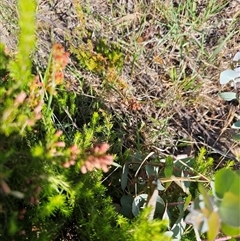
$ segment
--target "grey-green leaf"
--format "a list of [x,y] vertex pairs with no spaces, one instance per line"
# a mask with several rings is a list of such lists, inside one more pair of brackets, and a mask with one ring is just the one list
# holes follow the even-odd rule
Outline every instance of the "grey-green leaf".
[[240,121],[235,122],[232,126],[232,128],[236,129],[240,129]]
[[234,193],[228,192],[226,193],[225,193],[222,201],[220,205],[219,210],[220,216],[222,220],[222,222],[230,226],[235,227],[240,227],[240,200],[239,196],[235,195]]
[[159,167],[157,166],[145,165],[145,169],[148,176],[148,177],[152,175],[157,176],[158,174]]
[[175,223],[172,227],[171,231],[173,232],[173,238],[175,238],[177,240],[181,240],[181,238],[184,232],[186,225],[185,221],[184,220],[184,210],[183,212],[184,204],[181,202],[183,201],[181,197],[179,197],[178,200],[179,203],[178,208],[180,213],[179,214],[178,218]]
[[131,218],[132,216],[132,207],[133,197],[129,195],[123,195],[120,200],[120,201],[122,208],[120,209],[120,213],[124,216],[128,218]]
[[220,92],[220,97],[225,100],[227,101],[231,101],[232,100],[237,99],[237,94],[234,92],[222,92],[221,94]]
[[146,194],[141,194],[134,198],[134,200],[132,204],[132,212],[134,216],[137,216],[140,212],[147,200],[148,195]]
[[121,205],[124,206],[130,206],[131,207],[132,206],[133,198],[132,196],[128,195],[123,195],[120,200]]
[[161,191],[165,190],[165,187],[163,187],[159,179],[157,181],[157,188],[160,192]]
[[239,73],[233,70],[229,69],[226,70],[222,72],[221,71],[220,78],[220,84],[226,84],[230,82],[230,81],[235,79],[235,78],[239,77]]
[[240,52],[237,52],[234,57],[233,60],[234,61],[239,61],[240,59]]

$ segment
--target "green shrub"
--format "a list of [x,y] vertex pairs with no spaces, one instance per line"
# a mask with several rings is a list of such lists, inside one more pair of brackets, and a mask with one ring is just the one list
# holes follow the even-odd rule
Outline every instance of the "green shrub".
[[[106,188],[102,184],[102,173],[99,169],[107,172],[114,156],[106,154],[109,147],[107,143],[92,145],[101,141],[110,141],[111,123],[109,116],[89,110],[89,122],[80,121],[77,127],[73,125],[73,119],[78,116],[78,95],[66,91],[64,80],[64,70],[67,64],[69,55],[60,44],[54,44],[49,59],[49,65],[45,72],[35,76],[31,72],[32,66],[30,57],[34,51],[35,39],[34,34],[36,1],[18,1],[20,35],[16,57],[9,57],[4,51],[4,45],[0,47],[1,66],[0,95],[0,191],[0,240],[60,240],[66,238],[77,240],[137,240],[140,235],[144,236],[150,230],[159,232],[156,236],[161,237],[165,226],[165,222],[155,220],[149,227],[147,221],[142,217],[132,224],[116,212],[111,200],[106,194]],[[66,110],[70,121],[64,121]]]

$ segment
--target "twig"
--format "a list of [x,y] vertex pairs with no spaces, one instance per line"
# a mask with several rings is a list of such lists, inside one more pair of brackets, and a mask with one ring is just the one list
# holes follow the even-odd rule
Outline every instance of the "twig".
[[119,167],[116,167],[108,176],[104,178],[101,182],[102,183],[108,179]]
[[136,172],[134,177],[136,178],[138,174],[138,173],[143,165],[147,160],[148,158],[154,154],[154,152],[150,152],[152,153],[149,153],[141,163]]
[[174,181],[181,181],[196,182],[204,182],[204,183],[208,182],[209,184],[209,180],[208,179],[206,180],[201,180],[196,178],[200,178],[200,176],[190,177],[177,177],[173,176],[169,178],[160,178],[160,180],[162,183]]
[[180,160],[176,160],[179,162],[183,165],[187,167],[192,171],[196,173],[204,179],[208,181],[210,184],[210,180],[206,177],[200,173],[197,172],[191,167],[179,159]]

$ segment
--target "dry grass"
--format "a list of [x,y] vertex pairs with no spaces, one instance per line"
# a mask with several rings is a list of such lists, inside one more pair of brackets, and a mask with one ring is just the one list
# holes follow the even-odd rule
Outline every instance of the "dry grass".
[[[240,13],[238,9],[239,1],[214,0],[176,1],[152,0],[134,0],[130,1],[120,0],[105,1],[99,0],[80,1],[81,9],[76,10],[76,2],[68,0],[60,0],[46,1],[42,0],[38,2],[37,15],[37,50],[34,58],[36,65],[43,69],[46,65],[52,42],[60,42],[68,49],[79,46],[91,40],[93,45],[100,39],[105,39],[109,44],[114,43],[120,47],[124,57],[124,64],[119,76],[127,88],[122,89],[117,86],[104,89],[102,83],[107,81],[101,74],[93,73],[80,66],[73,55],[67,78],[71,83],[70,89],[92,97],[101,99],[112,114],[116,124],[116,132],[122,133],[123,143],[126,148],[139,149],[148,151],[158,147],[166,154],[171,153],[175,155],[185,152],[193,153],[202,145],[206,146],[209,152],[217,153],[221,157],[227,153],[228,157],[235,158],[227,151],[234,144],[229,137],[229,132],[231,113],[238,110],[230,104],[223,103],[218,96],[220,88],[218,79],[220,72],[229,66],[232,56],[239,50],[240,38]],[[2,40],[10,49],[14,49],[16,45],[16,31],[7,31],[11,29],[16,29],[16,25],[12,26],[17,21],[10,21],[10,13],[7,9],[15,9],[14,1],[2,1],[0,8],[6,13],[1,15]],[[91,86],[92,93],[86,91],[78,86]],[[190,148],[182,148],[178,146],[183,142],[187,142]]]

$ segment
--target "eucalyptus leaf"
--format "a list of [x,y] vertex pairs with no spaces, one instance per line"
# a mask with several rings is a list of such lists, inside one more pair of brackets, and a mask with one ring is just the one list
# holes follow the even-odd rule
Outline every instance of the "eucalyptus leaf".
[[[183,181],[181,182],[182,184],[182,188],[185,193],[189,194],[189,188],[191,184],[191,182],[187,181]],[[182,178],[189,177],[189,174],[188,174],[183,171],[182,171],[181,176],[184,177]]]
[[231,185],[235,178],[233,173],[231,170],[227,169],[221,169],[215,174],[214,183],[213,193],[218,199],[222,199],[225,193],[228,192],[231,186]]
[[214,241],[217,236],[219,232],[220,226],[220,218],[218,213],[216,212],[212,212],[209,217],[208,220],[208,225],[209,229],[207,233],[208,241]]
[[235,227],[240,227],[240,199],[236,194],[235,196],[232,192],[228,192],[226,193],[225,193],[222,201],[219,208],[219,211],[222,222],[230,226]]
[[200,199],[195,199],[194,202],[194,204],[192,204],[189,210],[190,211],[188,215],[186,216],[185,221],[186,223],[191,224],[198,230],[201,232],[199,233],[204,233],[208,231],[208,224],[207,219],[203,213],[196,207],[200,204],[196,205],[196,200],[200,201],[198,200]]
[[[193,158],[188,158],[190,157],[182,159],[177,159],[174,163],[174,167],[176,167],[176,171],[175,169],[173,173],[175,177],[176,176],[180,176],[181,175],[181,171],[188,171],[190,166],[191,167],[193,168],[195,163],[195,159]],[[185,164],[187,165],[184,165]]]
[[162,217],[163,220],[168,220],[169,221],[168,226],[169,229],[170,227],[170,225],[171,215],[167,207],[166,205],[166,207]]
[[178,206],[179,212],[180,212],[178,218],[172,227],[171,230],[173,233],[173,238],[175,238],[177,240],[181,240],[181,238],[183,234],[186,227],[186,222],[184,220],[184,210],[183,212],[184,204],[181,202],[183,201],[181,197],[178,198],[178,204],[179,202]]
[[233,59],[233,61],[239,61],[240,59],[240,52],[238,51],[235,55]]
[[158,166],[146,165],[145,164],[145,169],[148,176],[149,178],[152,174],[154,176],[158,176],[158,172],[159,168]]
[[134,216],[140,215],[139,214],[140,212],[147,200],[148,195],[146,194],[142,194],[140,195],[139,195],[135,197],[133,202],[132,205],[132,212]]
[[130,207],[128,206],[123,206],[122,208],[121,206],[120,213],[121,214],[125,217],[130,218],[132,217],[132,209],[130,205]]
[[221,98],[227,101],[231,101],[232,100],[237,99],[237,94],[234,92],[223,92],[219,94]]
[[226,84],[230,82],[230,81],[235,79],[235,78],[239,77],[239,73],[233,70],[229,69],[226,69],[228,70],[223,70],[225,71],[221,72],[220,77],[220,84]]
[[165,235],[167,235],[167,236],[172,238],[173,236],[173,232],[171,231],[167,231],[166,230]]
[[164,212],[165,208],[165,203],[163,199],[158,195],[157,197],[157,201],[155,214],[159,219],[161,216],[161,219]]
[[227,235],[234,236],[239,236],[240,234],[240,227],[233,227],[228,225],[224,223],[222,223],[221,228],[222,232]]
[[184,211],[184,206],[183,199],[180,195],[180,198],[179,196],[177,200],[178,204],[177,206],[178,208],[180,213],[183,213]]
[[159,179],[157,181],[157,188],[160,192],[161,191],[165,190],[164,185],[163,187]]
[[240,129],[240,121],[238,121],[236,122],[232,125],[233,130],[234,129]]
[[239,184],[240,182],[239,175],[238,175],[231,170],[227,169],[220,169],[215,175],[214,187],[213,192],[215,196],[219,199],[222,199],[224,196],[226,192],[232,192],[236,195],[237,194],[240,199],[239,188]]
[[183,215],[182,218],[174,224],[171,230],[173,233],[173,238],[175,238],[177,240],[181,240],[181,238],[183,234],[186,227],[186,224],[183,218]]
[[[236,67],[235,69],[234,67],[234,71],[235,71],[239,73],[240,71],[240,67]],[[235,81],[235,82],[239,82],[240,80],[238,77]],[[240,76],[239,75],[239,77],[240,77]],[[238,80],[237,81],[237,79],[238,79]]]
[[121,206],[130,206],[131,207],[132,206],[133,198],[132,196],[128,195],[123,195],[120,200]]
[[[134,216],[135,216],[139,215],[140,211],[145,207],[147,201],[148,195],[146,194],[141,194],[134,198],[132,205],[132,212]],[[154,216],[161,218],[164,212],[165,208],[165,204],[162,198],[158,195],[157,196],[156,205],[155,214]],[[157,193],[156,191],[155,193]]]
[[188,215],[186,216],[185,221],[186,223],[191,224],[198,230],[199,230],[200,233],[204,233],[208,231],[208,224],[207,219],[202,212],[198,211],[199,210],[192,209]]
[[[204,233],[208,231],[209,229],[207,215],[211,214],[211,213],[213,210],[213,200],[207,194],[205,190],[200,190],[201,194],[196,198],[188,210],[189,210],[189,214],[187,215],[185,219],[186,223],[189,223],[193,225],[200,233]],[[202,188],[199,189],[203,189],[203,186]]]

